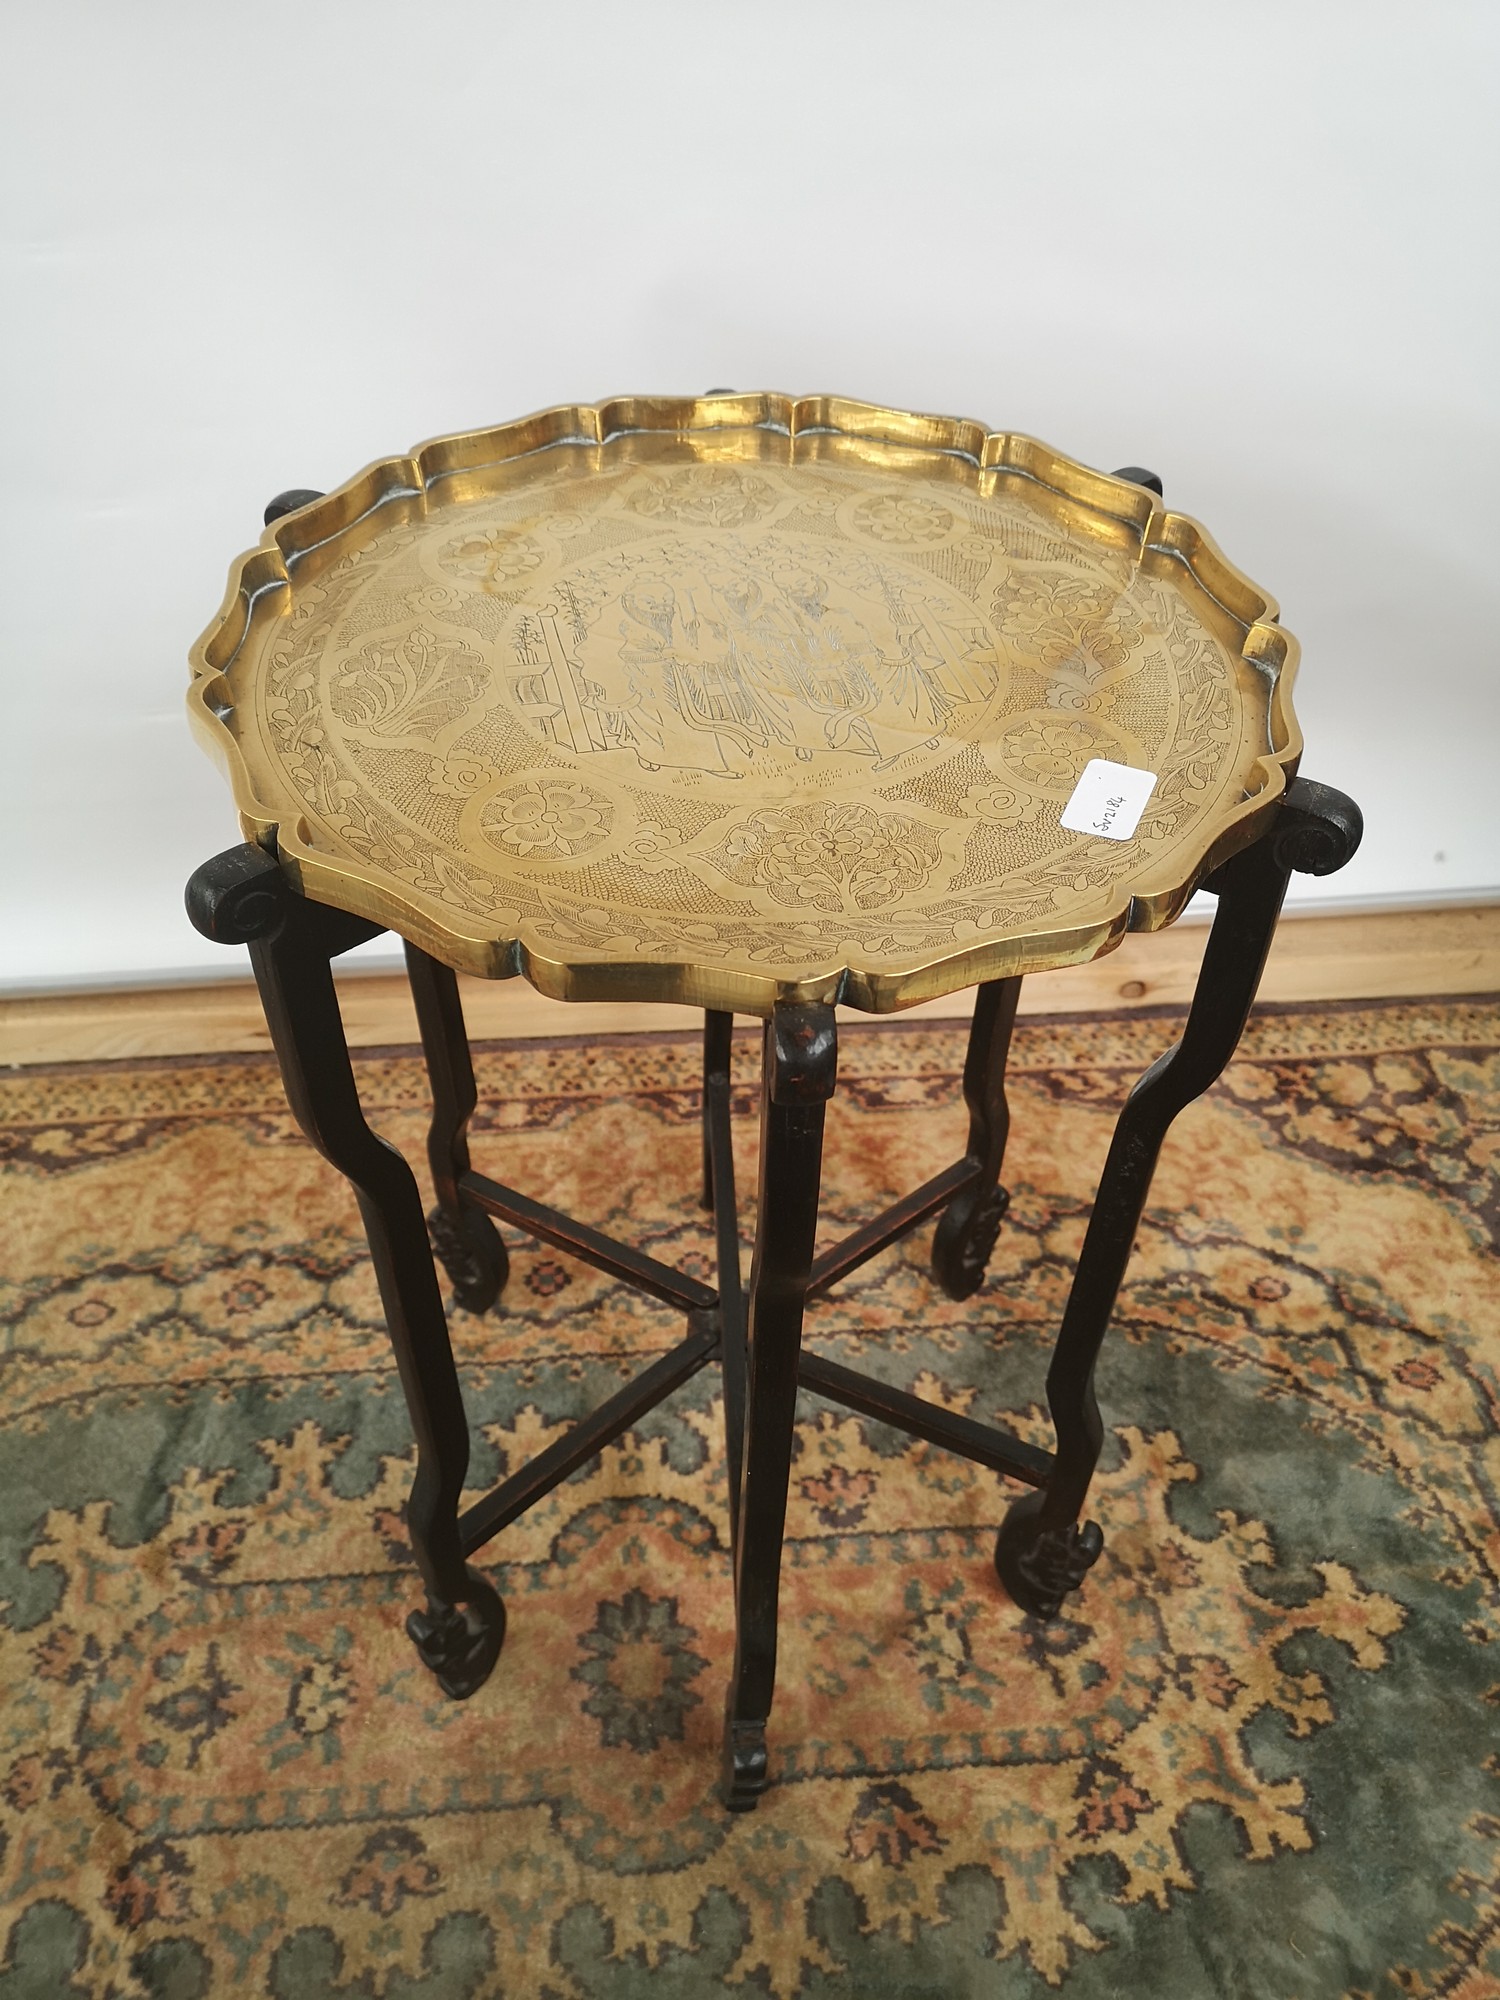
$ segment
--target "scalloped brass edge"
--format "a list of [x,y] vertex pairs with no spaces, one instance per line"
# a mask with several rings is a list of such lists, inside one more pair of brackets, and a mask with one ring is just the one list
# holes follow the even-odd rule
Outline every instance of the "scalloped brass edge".
[[[490,979],[523,975],[544,994],[562,1000],[634,1000],[765,1014],[778,1002],[828,1000],[877,1014],[894,1012],[983,981],[1087,962],[1116,948],[1128,930],[1156,930],[1176,920],[1205,876],[1254,840],[1295,774],[1304,744],[1290,699],[1300,655],[1296,640],[1279,625],[1279,605],[1230,561],[1198,520],[1164,507],[1151,491],[1084,465],[1023,432],[995,432],[976,420],[909,412],[838,396],[735,392],[699,397],[617,396],[595,404],[561,404],[500,425],[428,439],[402,455],[373,461],[331,492],[271,524],[255,546],[232,561],[221,609],[189,651],[188,715],[194,734],[228,776],[245,836],[273,850],[301,894],[388,926],[459,971]],[[798,437],[840,436],[953,457],[985,472],[1030,480],[1138,532],[1142,551],[1180,563],[1204,592],[1244,633],[1240,658],[1269,683],[1269,750],[1256,761],[1263,781],[1186,861],[1179,850],[1167,881],[1140,876],[1098,920],[1086,925],[977,942],[892,973],[858,965],[846,957],[791,981],[746,964],[707,969],[689,962],[569,960],[553,957],[526,942],[524,922],[510,941],[487,937],[429,901],[410,898],[351,859],[332,860],[312,847],[304,819],[263,798],[229,723],[227,674],[272,594],[290,604],[290,564],[341,535],[394,498],[423,496],[437,481],[568,445],[602,445],[628,433],[690,434],[751,428]]]

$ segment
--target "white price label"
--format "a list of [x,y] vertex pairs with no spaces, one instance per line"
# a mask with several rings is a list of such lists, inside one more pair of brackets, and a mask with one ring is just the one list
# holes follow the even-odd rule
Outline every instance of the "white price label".
[[1087,764],[1061,816],[1060,825],[1067,830],[1115,840],[1132,838],[1157,782],[1157,774],[1102,759],[1093,759]]

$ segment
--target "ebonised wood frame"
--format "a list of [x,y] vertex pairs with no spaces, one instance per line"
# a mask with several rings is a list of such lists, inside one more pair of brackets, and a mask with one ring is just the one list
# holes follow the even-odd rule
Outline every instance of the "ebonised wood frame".
[[[1020,981],[995,981],[979,990],[963,1079],[971,1132],[962,1159],[814,1258],[824,1114],[836,1078],[837,1036],[832,1007],[781,1005],[764,1025],[760,1213],[748,1291],[742,1287],[730,1123],[730,1015],[708,1013],[704,1032],[703,1161],[718,1256],[717,1286],[708,1285],[474,1170],[466,1133],[477,1095],[455,974],[409,943],[405,950],[434,1100],[428,1152],[437,1205],[426,1220],[411,1167],[365,1123],[338,1007],[330,960],[378,931],[371,923],[301,898],[267,850],[243,844],[203,865],[189,883],[188,912],[206,937],[248,946],[291,1106],[308,1138],[356,1188],[419,1455],[406,1517],[428,1604],[407,1622],[419,1655],[454,1699],[473,1695],[493,1670],[506,1630],[503,1600],[469,1559],[502,1529],[711,1360],[723,1368],[737,1630],[726,1720],[722,1797],[733,1811],[751,1808],[769,1780],[766,1732],[775,1679],[777,1590],[797,1386],[968,1457],[1026,1486],[999,1528],[995,1565],[1008,1594],[1029,1615],[1052,1618],[1099,1555],[1101,1531],[1083,1516],[1104,1433],[1092,1378],[1162,1144],[1176,1114],[1216,1080],[1241,1037],[1292,871],[1328,874],[1348,860],[1360,838],[1359,810],[1337,791],[1295,779],[1269,832],[1209,879],[1219,902],[1193,1003],[1179,1040],[1137,1083],[1119,1117],[1046,1381],[1057,1446],[1052,1453],[802,1350],[804,1305],[938,1211],[933,1271],[951,1297],[969,1297],[982,1281],[1007,1201],[1000,1179],[1008,1121],[1003,1078]],[[686,1315],[682,1341],[487,1496],[460,1513],[470,1436],[432,1250],[446,1267],[458,1306],[480,1313],[499,1301],[509,1265],[493,1216],[607,1271]]]
[[[496,1589],[468,1560],[513,1520],[711,1360],[723,1369],[737,1639],[727,1702],[721,1794],[730,1810],[752,1809],[770,1779],[766,1734],[774,1689],[779,1568],[798,1386],[970,1458],[1026,1486],[1001,1523],[994,1562],[1009,1596],[1030,1616],[1052,1618],[1101,1553],[1101,1530],[1083,1517],[1103,1435],[1093,1376],[1162,1144],[1176,1114],[1218,1079],[1247,1021],[1291,872],[1329,875],[1353,856],[1363,828],[1358,808],[1342,793],[1296,778],[1266,832],[1207,880],[1219,903],[1193,1002],[1179,1040],[1136,1084],[1118,1120],[1046,1380],[1057,1448],[1050,1452],[802,1350],[804,1306],[935,1213],[934,1276],[954,1299],[980,1287],[1009,1200],[1000,1180],[1009,1121],[1004,1078],[1020,980],[996,980],[979,988],[963,1080],[970,1131],[963,1158],[815,1258],[824,1113],[837,1079],[834,1009],[823,1004],[780,1004],[764,1024],[758,1224],[748,1291],[743,1289],[730,1124],[730,1014],[704,1017],[702,1199],[713,1215],[718,1284],[711,1286],[474,1170],[466,1133],[478,1096],[455,973],[408,942],[405,951],[433,1098],[428,1155],[437,1204],[426,1219],[412,1169],[364,1120],[332,977],[331,959],[379,932],[377,925],[301,897],[267,849],[242,844],[203,864],[187,885],[188,914],[210,940],[248,946],[290,1104],[309,1141],[355,1186],[419,1455],[406,1520],[428,1603],[406,1625],[421,1658],[456,1700],[475,1694],[492,1672],[505,1636],[505,1607]],[[614,1275],[686,1315],[680,1342],[483,1499],[460,1512],[470,1435],[432,1251],[446,1267],[458,1306],[477,1314],[496,1306],[509,1271],[495,1216]],[[304,497],[280,495],[267,517]]]

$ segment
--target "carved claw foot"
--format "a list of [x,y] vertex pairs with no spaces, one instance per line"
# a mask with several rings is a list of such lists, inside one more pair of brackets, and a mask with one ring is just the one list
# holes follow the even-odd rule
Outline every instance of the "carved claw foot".
[[760,1796],[769,1787],[766,1729],[764,1723],[742,1722],[726,1719],[720,1792],[723,1803],[732,1813],[754,1810]]
[[434,1207],[427,1219],[434,1248],[453,1285],[455,1302],[466,1311],[481,1314],[494,1305],[509,1276],[508,1252],[491,1219],[481,1211],[463,1205],[456,1220],[451,1211]]
[[941,1216],[933,1237],[932,1262],[933,1274],[948,1297],[960,1301],[973,1295],[982,1284],[1010,1198],[1007,1190],[999,1186],[982,1192],[958,1195]]
[[435,1674],[444,1693],[454,1700],[465,1700],[482,1686],[494,1668],[502,1646],[506,1627],[506,1613],[500,1595],[473,1570],[467,1571],[471,1595],[464,1605],[429,1604],[428,1610],[411,1613],[405,1627],[424,1665]]
[[1078,1589],[1103,1549],[1102,1530],[1093,1522],[1056,1527],[1038,1525],[1045,1498],[1041,1491],[1032,1491],[1011,1506],[1000,1529],[995,1552],[995,1566],[1006,1592],[1022,1610],[1043,1619],[1055,1618],[1068,1594]]

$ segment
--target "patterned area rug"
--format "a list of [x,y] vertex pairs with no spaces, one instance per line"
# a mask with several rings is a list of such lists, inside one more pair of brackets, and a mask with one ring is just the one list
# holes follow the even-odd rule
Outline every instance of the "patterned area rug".
[[[0,2000],[266,1995],[275,2000],[683,2000],[719,1991],[800,1996],[1480,1996],[1500,1995],[1500,1295],[1493,1258],[1500,1137],[1500,1006],[1457,1002],[1263,1013],[1225,1080],[1168,1141],[1099,1383],[1110,1431],[1093,1503],[1106,1551],[1067,1618],[1044,1627],[1008,1604],[990,1566],[1003,1484],[966,1463],[804,1398],[788,1535],[773,1790],[753,1816],[730,1819],[712,1795],[730,1630],[720,1403],[709,1371],[486,1551],[511,1617],[497,1673],[467,1705],[441,1698],[401,1631],[419,1595],[402,1536],[409,1439],[351,1197],[297,1135],[270,1064],[254,1058],[61,1069],[6,1079],[0,1577]],[[809,1315],[818,1349],[1044,1442],[1041,1378],[1115,1110],[1174,1023],[1147,1017],[1022,1023],[1013,1062],[1012,1209],[982,1294],[956,1307],[929,1280],[927,1230],[860,1271]],[[707,1275],[710,1243],[697,1205],[696,1048],[688,1039],[482,1050],[480,1166]],[[476,1433],[477,1492],[679,1336],[672,1314],[516,1236],[512,1280],[497,1314],[454,1317]],[[901,1024],[847,1033],[828,1145],[824,1241],[958,1155],[961,1035]],[[360,1061],[376,1123],[419,1157],[425,1083],[410,1055]],[[737,1046],[741,1185],[753,1188],[755,1040]]]

